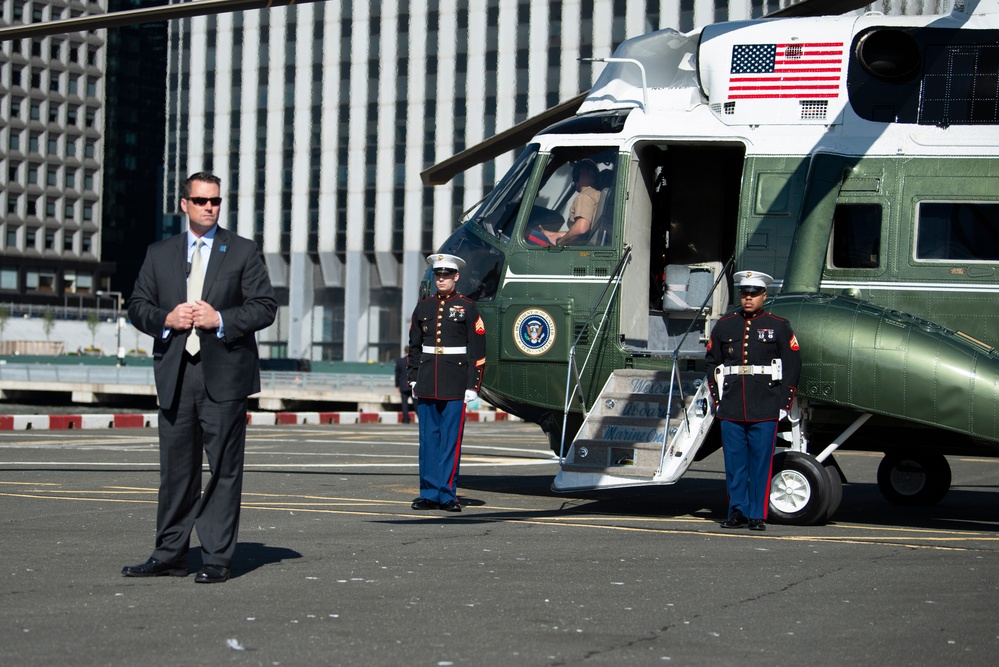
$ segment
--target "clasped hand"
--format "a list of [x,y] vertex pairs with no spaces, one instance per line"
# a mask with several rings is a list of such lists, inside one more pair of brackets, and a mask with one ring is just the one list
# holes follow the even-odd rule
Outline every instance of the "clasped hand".
[[168,315],[165,323],[168,328],[179,331],[187,331],[192,328],[207,329],[213,329],[218,327],[220,322],[217,311],[209,304],[201,300],[192,303],[184,302],[177,305]]

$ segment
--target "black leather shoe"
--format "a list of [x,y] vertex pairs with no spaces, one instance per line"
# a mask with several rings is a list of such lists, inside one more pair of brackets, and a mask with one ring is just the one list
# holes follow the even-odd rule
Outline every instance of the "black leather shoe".
[[748,522],[740,510],[735,510],[725,521],[720,524],[721,528],[734,529],[744,528]]
[[460,503],[456,500],[451,500],[439,506],[442,511],[452,512],[461,512],[462,510]]
[[226,582],[230,576],[230,568],[226,566],[205,564],[197,574],[195,579],[195,583],[209,584]]
[[764,521],[760,519],[750,519],[748,526],[749,530],[758,531],[766,531],[766,525]]
[[129,566],[124,566],[121,572],[123,576],[130,577],[143,577],[170,576],[185,577],[188,573],[186,564],[178,565],[163,562],[150,557],[147,561],[141,564]]
[[415,510],[431,510],[439,508],[439,503],[426,499],[422,498],[418,498],[412,502],[411,508]]

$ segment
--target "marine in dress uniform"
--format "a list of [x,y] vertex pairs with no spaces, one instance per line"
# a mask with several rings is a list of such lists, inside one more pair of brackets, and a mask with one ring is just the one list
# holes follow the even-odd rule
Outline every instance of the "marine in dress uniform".
[[734,280],[739,290],[740,311],[719,320],[711,333],[706,354],[709,385],[721,424],[729,503],[728,518],[720,525],[725,528],[741,528],[748,525],[751,530],[765,530],[771,477],[771,465],[779,419],[789,411],[797,388],[801,367],[798,341],[788,321],[763,310],[766,290],[773,280],[769,275],[753,271],[735,273]]
[[466,405],[477,398],[485,362],[485,328],[475,302],[457,292],[455,286],[461,269],[466,263],[460,258],[446,253],[427,256],[427,262],[432,265],[437,293],[417,303],[411,321],[408,366],[408,378],[416,400],[420,440],[419,454],[420,496],[411,504],[414,510],[440,509],[453,512],[461,512],[456,490]]

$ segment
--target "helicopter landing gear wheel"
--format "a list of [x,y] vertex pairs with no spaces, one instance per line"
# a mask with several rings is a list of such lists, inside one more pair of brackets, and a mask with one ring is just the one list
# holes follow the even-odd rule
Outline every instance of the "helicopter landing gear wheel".
[[951,483],[951,471],[945,456],[938,454],[886,454],[879,465],[877,476],[879,489],[884,497],[893,504],[926,506],[936,504],[946,495]]
[[830,478],[823,466],[812,455],[786,450],[775,455],[773,462],[769,504],[769,514],[776,522],[795,525],[812,525],[826,521],[830,497]]
[[843,479],[839,469],[834,465],[829,463],[830,459],[823,463],[829,484],[829,498],[828,503],[822,523],[828,522],[839,507],[842,501],[843,493]]

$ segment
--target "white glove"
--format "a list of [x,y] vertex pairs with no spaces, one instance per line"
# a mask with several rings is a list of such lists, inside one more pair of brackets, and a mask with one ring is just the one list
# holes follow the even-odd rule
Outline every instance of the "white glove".
[[415,388],[417,383],[414,380],[413,382],[409,382],[409,385],[411,389],[411,392],[415,392]]
[[478,396],[478,392],[474,390],[465,390],[464,401],[467,404],[472,402],[476,400]]
[[787,415],[789,414],[787,410],[781,409],[779,412],[779,421],[782,421],[789,416]]

